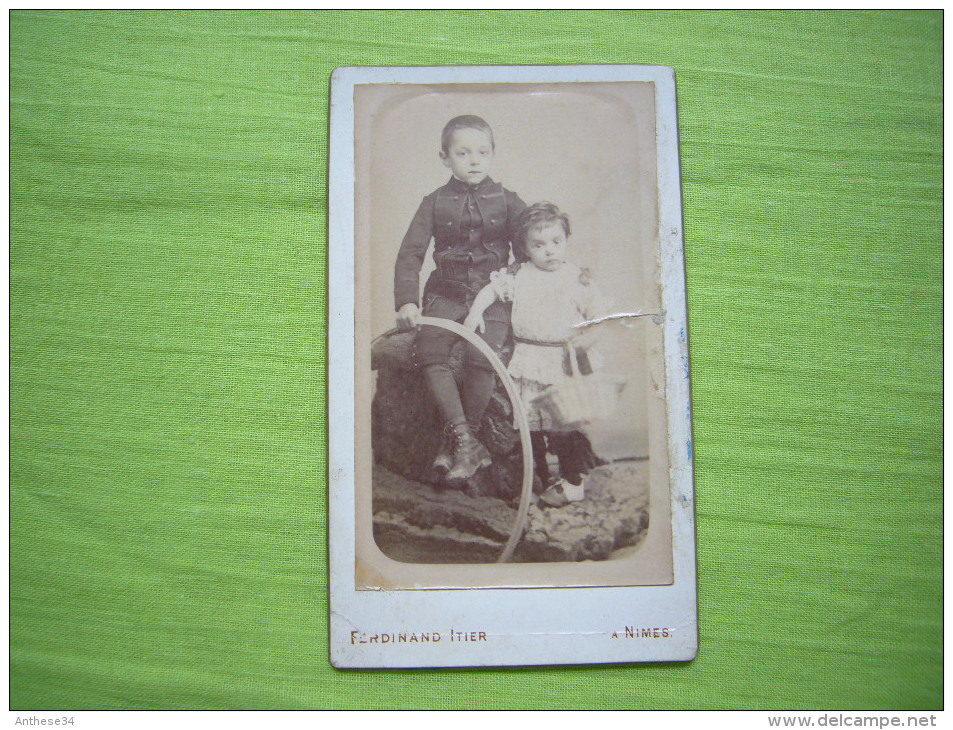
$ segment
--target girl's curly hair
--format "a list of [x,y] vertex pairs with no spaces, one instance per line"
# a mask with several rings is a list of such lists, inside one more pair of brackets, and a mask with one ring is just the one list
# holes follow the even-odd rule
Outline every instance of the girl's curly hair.
[[519,214],[517,226],[517,235],[515,241],[521,254],[526,255],[526,238],[533,229],[542,228],[557,222],[561,224],[567,237],[571,234],[569,217],[554,204],[547,202],[538,202],[527,207]]

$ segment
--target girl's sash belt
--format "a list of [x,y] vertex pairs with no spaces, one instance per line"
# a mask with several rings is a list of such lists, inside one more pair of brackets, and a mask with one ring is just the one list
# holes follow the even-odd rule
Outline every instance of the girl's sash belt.
[[559,347],[561,348],[566,346],[566,341],[560,341],[556,342],[548,341],[543,341],[525,338],[514,335],[514,341],[517,343],[529,344],[530,345],[548,347]]

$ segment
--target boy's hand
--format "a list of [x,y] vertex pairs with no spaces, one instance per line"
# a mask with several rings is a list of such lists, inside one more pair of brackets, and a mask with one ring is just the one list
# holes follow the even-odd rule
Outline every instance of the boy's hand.
[[410,302],[401,307],[397,313],[396,322],[397,326],[400,331],[408,331],[418,327],[420,316],[420,310],[416,303]]
[[485,323],[482,314],[478,314],[471,312],[466,318],[464,322],[464,327],[473,331],[482,333],[485,332]]

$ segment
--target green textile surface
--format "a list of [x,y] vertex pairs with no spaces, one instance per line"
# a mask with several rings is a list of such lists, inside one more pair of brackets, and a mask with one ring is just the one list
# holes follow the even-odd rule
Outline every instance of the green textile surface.
[[[942,12],[855,12],[72,12],[16,11],[11,14],[10,481],[11,707],[16,710],[347,708],[934,709],[942,706]],[[701,654],[689,664],[441,671],[339,672],[327,660],[325,343],[327,116],[330,73],[338,65],[433,65],[450,64],[652,63],[674,66],[678,80],[695,434]]]

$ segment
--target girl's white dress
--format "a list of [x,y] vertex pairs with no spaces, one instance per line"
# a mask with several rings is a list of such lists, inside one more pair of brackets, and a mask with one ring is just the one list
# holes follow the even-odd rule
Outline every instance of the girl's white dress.
[[[491,274],[491,284],[500,300],[513,302],[511,321],[516,344],[507,370],[517,383],[528,417],[530,430],[545,430],[557,427],[547,412],[536,407],[532,402],[543,390],[570,377],[564,370],[566,348],[562,345],[580,331],[573,326],[608,314],[608,303],[590,279],[588,272],[568,263],[553,272],[541,270],[529,261]],[[591,349],[588,353],[592,368],[597,368],[602,359]],[[518,341],[522,339],[551,344],[534,344]]]

